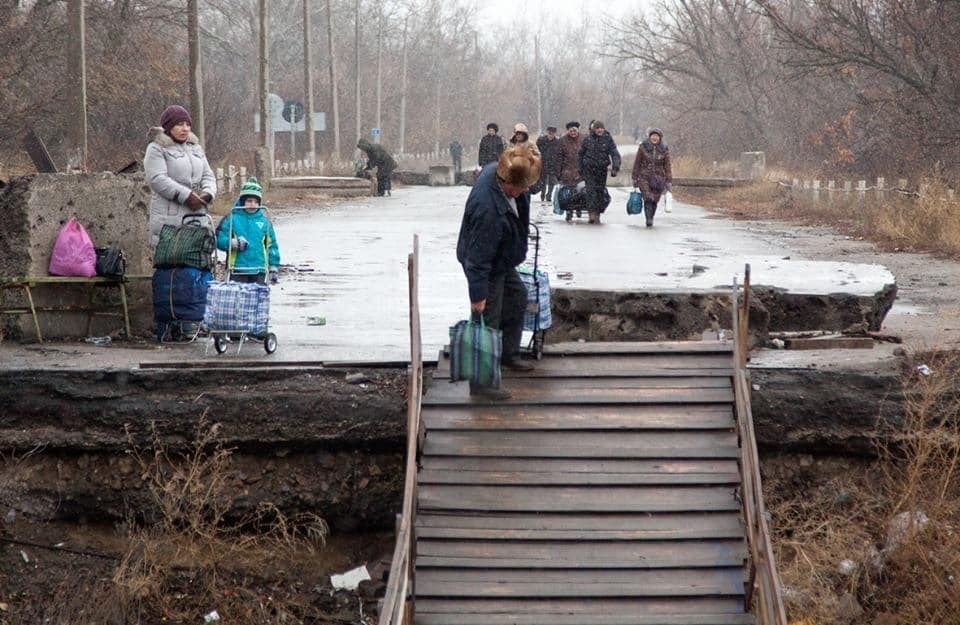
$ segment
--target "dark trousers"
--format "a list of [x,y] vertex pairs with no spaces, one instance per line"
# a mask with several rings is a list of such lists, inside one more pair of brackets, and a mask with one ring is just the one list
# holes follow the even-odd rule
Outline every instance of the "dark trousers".
[[230,273],[230,281],[241,283],[255,283],[265,285],[266,283],[266,273],[248,274]]
[[462,169],[462,160],[461,156],[453,156],[452,158],[453,162],[453,166],[456,174],[460,173]]
[[658,201],[651,200],[644,197],[644,209],[645,219],[648,224],[652,224],[658,205]]
[[554,189],[557,183],[557,176],[553,174],[546,174],[541,180],[542,187],[541,190],[541,200],[551,200]]
[[585,184],[585,199],[588,212],[597,214],[602,213],[605,209],[605,196],[604,191],[606,187],[607,174],[606,169],[598,172],[588,170],[583,172],[583,176]]
[[485,325],[502,330],[502,358],[504,362],[519,358],[519,354],[525,311],[528,299],[526,288],[515,269],[511,269],[506,274],[491,275],[489,283],[489,290],[483,315]]
[[390,193],[391,185],[390,177],[392,172],[383,170],[378,167],[377,174],[377,195],[382,196]]

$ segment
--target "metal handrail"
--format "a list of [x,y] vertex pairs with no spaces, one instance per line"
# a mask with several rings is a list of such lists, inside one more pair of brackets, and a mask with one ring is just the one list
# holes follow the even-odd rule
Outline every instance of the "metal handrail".
[[407,445],[403,501],[396,542],[387,585],[378,622],[379,625],[402,625],[413,622],[412,590],[414,575],[415,540],[414,529],[416,512],[418,455],[423,435],[420,416],[423,381],[423,365],[418,294],[419,242],[416,234],[413,241],[413,251],[408,257],[408,264],[411,360],[409,372],[407,411]]
[[735,281],[731,299],[733,336],[735,348],[734,387],[740,462],[742,478],[741,497],[749,547],[751,554],[750,574],[746,590],[746,602],[748,607],[752,605],[759,625],[788,625],[783,601],[781,584],[773,552],[763,496],[759,457],[751,410],[749,376],[746,367],[748,348],[750,283],[750,267],[748,263],[745,267],[742,294]]

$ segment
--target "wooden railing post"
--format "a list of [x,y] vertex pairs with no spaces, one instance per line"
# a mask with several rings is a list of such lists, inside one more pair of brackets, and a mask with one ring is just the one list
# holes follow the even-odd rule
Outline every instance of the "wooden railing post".
[[735,354],[734,386],[737,428],[740,447],[739,458],[742,479],[741,486],[741,495],[744,518],[751,557],[750,574],[746,591],[747,606],[752,605],[759,625],[787,625],[785,608],[783,603],[781,583],[775,562],[763,498],[760,464],[750,404],[750,387],[746,368],[749,327],[750,268],[746,264],[742,293],[735,280],[731,301]]
[[413,622],[413,601],[408,601],[408,595],[412,596],[414,585],[416,499],[417,501],[417,467],[420,444],[421,421],[420,416],[423,385],[423,365],[418,294],[419,274],[419,239],[415,234],[413,242],[413,251],[408,257],[408,264],[411,359],[409,371],[407,426],[407,443],[403,503],[387,587],[378,621],[379,625],[405,625]]

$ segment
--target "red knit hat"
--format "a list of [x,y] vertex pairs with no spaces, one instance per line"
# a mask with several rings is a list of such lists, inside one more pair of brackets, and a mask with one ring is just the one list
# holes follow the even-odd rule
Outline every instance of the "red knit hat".
[[160,124],[165,132],[169,132],[173,127],[182,122],[186,121],[192,125],[192,119],[189,112],[183,107],[179,105],[169,105],[163,112],[160,119]]

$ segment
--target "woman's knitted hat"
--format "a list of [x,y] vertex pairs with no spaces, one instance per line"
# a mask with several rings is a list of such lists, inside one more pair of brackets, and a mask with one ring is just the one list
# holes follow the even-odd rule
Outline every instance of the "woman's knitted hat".
[[240,196],[241,200],[246,196],[253,196],[262,201],[262,187],[257,180],[256,177],[250,176],[240,189]]
[[169,105],[163,112],[160,119],[160,124],[164,132],[168,132],[176,125],[184,121],[188,122],[192,125],[192,119],[189,112],[183,107],[179,105]]

